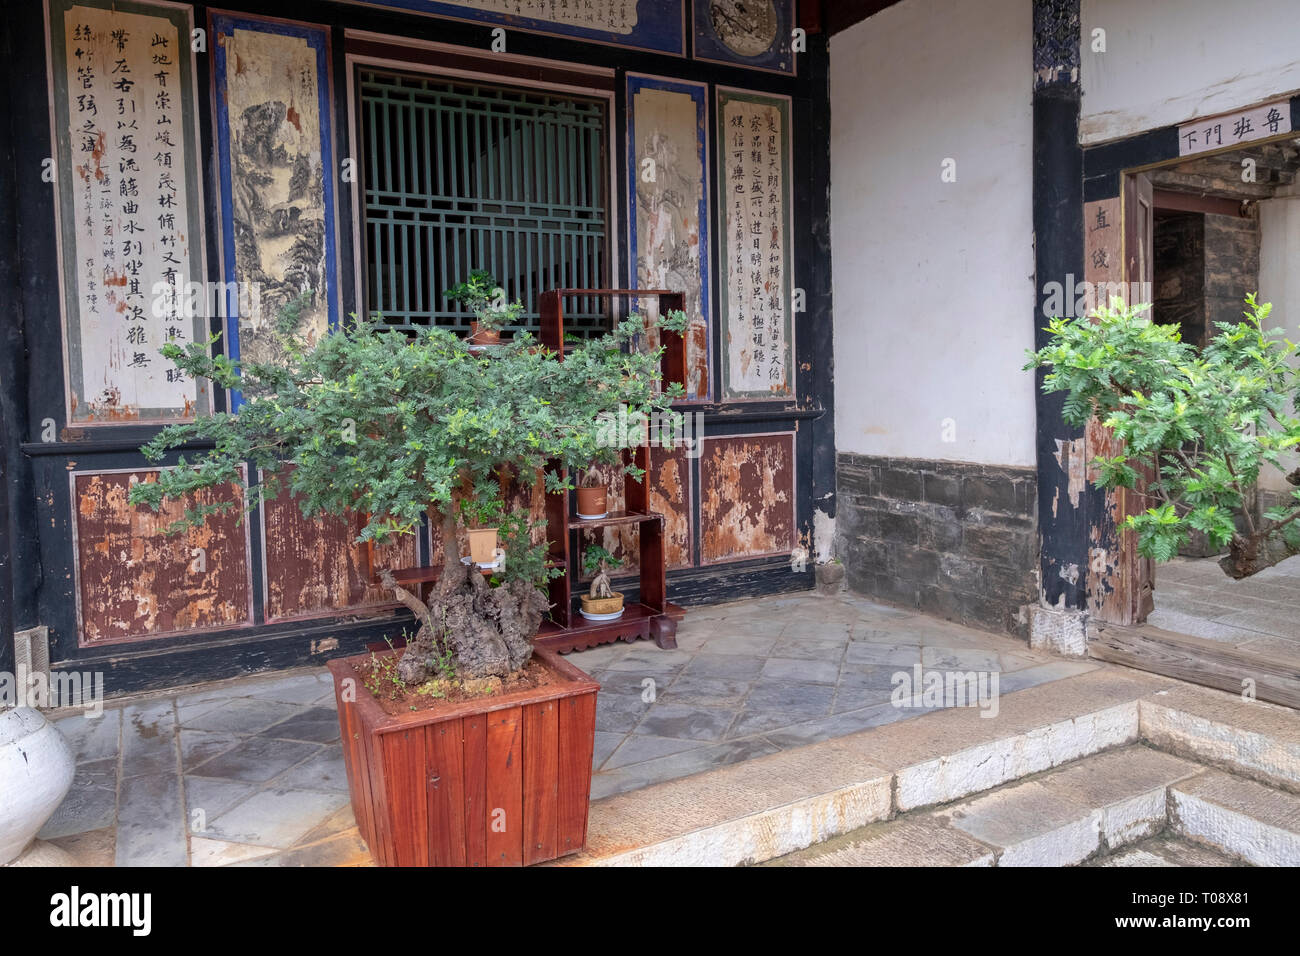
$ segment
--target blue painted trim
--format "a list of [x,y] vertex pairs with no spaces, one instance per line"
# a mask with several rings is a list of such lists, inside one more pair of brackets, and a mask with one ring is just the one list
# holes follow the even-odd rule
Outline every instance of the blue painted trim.
[[637,25],[630,34],[573,26],[549,20],[474,9],[437,0],[355,0],[366,5],[394,8],[473,22],[496,24],[507,28],[594,41],[619,46],[685,56],[685,22],[683,0],[637,0]]
[[709,206],[710,174],[708,158],[708,84],[631,75],[627,78],[627,146],[629,214],[629,257],[632,285],[636,286],[639,272],[636,185],[638,181],[635,120],[635,94],[642,89],[665,90],[690,96],[697,108],[697,149],[701,166],[702,186],[698,210],[699,232],[699,260],[701,276],[701,311],[707,329],[706,346],[708,381],[708,392],[704,395],[686,394],[687,401],[710,401],[714,394],[715,372],[713,358],[713,318],[711,308],[711,291],[709,229]]
[[[326,273],[328,286],[326,290],[330,330],[340,326],[340,312],[333,148],[333,110],[329,45],[329,28],[286,23],[252,16],[213,15],[213,41],[216,126],[220,184],[220,208],[224,272],[223,279],[227,284],[237,282],[234,236],[232,167],[229,115],[225,100],[227,63],[225,46],[216,39],[237,29],[304,39],[316,54],[318,109],[321,126],[322,179],[324,191]],[[225,352],[233,360],[238,360],[240,355],[238,302],[226,302]],[[230,392],[230,409],[236,412],[244,401],[239,390]]]

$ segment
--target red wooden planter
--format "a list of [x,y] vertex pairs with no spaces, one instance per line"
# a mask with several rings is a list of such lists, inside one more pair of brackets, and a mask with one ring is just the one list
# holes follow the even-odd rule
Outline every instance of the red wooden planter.
[[547,648],[536,648],[534,657],[560,679],[551,685],[395,716],[387,714],[366,688],[356,667],[370,660],[369,654],[328,662],[334,678],[343,747],[354,813],[362,836],[379,866],[502,866],[534,864],[577,852],[585,845],[592,767],[597,682]]

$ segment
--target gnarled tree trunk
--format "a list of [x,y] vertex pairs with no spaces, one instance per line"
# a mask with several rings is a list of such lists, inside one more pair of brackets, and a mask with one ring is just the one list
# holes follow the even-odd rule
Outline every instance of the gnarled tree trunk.
[[441,674],[440,662],[446,657],[460,679],[504,678],[525,666],[533,653],[532,641],[548,605],[545,595],[527,581],[514,580],[494,589],[488,585],[477,565],[461,563],[454,514],[449,507],[442,516],[443,569],[426,605],[397,583],[387,570],[381,579],[403,605],[412,610],[421,625],[398,664],[398,675],[409,684],[418,684]]

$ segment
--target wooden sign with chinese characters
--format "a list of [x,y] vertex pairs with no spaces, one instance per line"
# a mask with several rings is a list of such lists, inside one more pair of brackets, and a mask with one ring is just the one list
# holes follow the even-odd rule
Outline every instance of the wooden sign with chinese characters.
[[712,396],[710,373],[710,251],[708,241],[707,138],[707,85],[628,74],[628,171],[633,209],[629,221],[629,248],[638,288],[683,290],[690,324],[686,336],[686,401],[707,400]]
[[196,308],[189,283],[203,281],[202,202],[198,177],[189,7],[173,4],[101,0],[50,0],[48,15],[52,83],[69,422],[87,425],[185,420],[208,413],[211,399],[205,386],[191,380],[159,353],[165,343],[183,344],[207,339],[206,308]]
[[1289,100],[1281,100],[1274,103],[1190,122],[1179,127],[1179,155],[1184,156],[1223,148],[1291,132],[1291,109]]
[[1090,294],[1085,297],[1076,296],[1076,315],[1080,298],[1086,299],[1085,313],[1108,305],[1112,293],[1121,295],[1127,299],[1122,258],[1121,204],[1119,197],[1085,203],[1084,210],[1085,242],[1085,281],[1089,283]]
[[361,3],[454,18],[501,25],[507,28],[579,38],[608,44],[656,51],[681,56],[685,56],[685,19],[684,0],[352,0]]
[[791,320],[792,288],[790,262],[790,99],[718,87],[719,199],[724,215],[721,255],[725,357],[723,363],[723,393],[729,399],[783,398],[792,395],[793,343]]

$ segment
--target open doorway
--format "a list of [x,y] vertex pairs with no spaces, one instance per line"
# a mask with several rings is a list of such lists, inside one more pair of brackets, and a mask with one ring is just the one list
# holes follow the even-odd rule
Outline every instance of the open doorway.
[[[1294,341],[1300,320],[1300,137],[1291,137],[1210,155],[1203,154],[1129,175],[1125,192],[1126,252],[1130,281],[1149,281],[1153,321],[1179,326],[1184,340],[1202,348],[1217,332],[1216,322],[1240,322],[1248,292],[1273,305],[1270,325],[1286,329]],[[1149,579],[1154,606],[1145,623],[1166,639],[1155,657],[1181,658],[1179,676],[1210,683],[1230,684],[1230,675],[1272,673],[1289,686],[1300,687],[1300,555],[1243,580],[1233,580],[1218,565],[1219,554],[1205,536],[1197,534],[1174,561],[1159,566],[1157,579]],[[1286,473],[1266,466],[1251,510],[1256,514],[1289,500],[1293,488]],[[1134,537],[1124,535],[1122,566],[1138,568]],[[1170,673],[1167,664],[1150,668]]]

